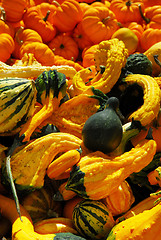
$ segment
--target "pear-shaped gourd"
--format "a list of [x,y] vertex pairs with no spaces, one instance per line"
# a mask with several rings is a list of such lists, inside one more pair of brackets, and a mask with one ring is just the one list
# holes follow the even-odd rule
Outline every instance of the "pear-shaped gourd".
[[93,151],[101,151],[105,153],[107,153],[111,152],[117,148],[121,141],[123,132],[122,123],[117,111],[119,108],[119,100],[115,97],[111,97],[107,100],[107,104],[105,109],[101,111],[99,111],[88,118],[88,119],[85,123],[82,130],[82,138],[85,146],[89,149]]

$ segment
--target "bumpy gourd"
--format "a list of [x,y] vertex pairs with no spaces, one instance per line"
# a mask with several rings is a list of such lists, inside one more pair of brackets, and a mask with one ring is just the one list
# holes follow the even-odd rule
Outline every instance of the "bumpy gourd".
[[[116,39],[112,39],[104,41],[98,44],[98,48],[95,53],[94,58],[95,60],[96,70],[99,71],[97,75],[91,80],[90,85],[85,84],[86,80],[90,74],[90,70],[86,69],[81,70],[76,73],[73,78],[73,83],[74,95],[79,95],[77,94],[83,93],[92,94],[91,90],[91,86],[102,91],[102,92],[106,94],[110,91],[117,81],[121,73],[121,69],[125,66],[126,60],[128,56],[128,52],[123,42],[115,38]],[[100,66],[101,66],[104,65],[105,69],[103,73],[102,72]]]
[[113,151],[120,144],[122,137],[123,130],[121,121],[118,115],[117,116],[117,111],[119,107],[119,101],[116,97],[112,97],[107,100],[107,104],[105,109],[103,111],[99,111],[88,118],[83,127],[82,132],[82,138],[85,146],[89,149],[93,151],[101,151],[105,153],[108,153]]
[[160,106],[161,95],[159,86],[153,77],[147,75],[139,74],[130,74],[125,78],[125,82],[128,84],[131,84],[136,83],[142,87],[144,93],[143,100],[144,98],[144,102],[142,106],[130,115],[128,119],[131,120],[132,118],[141,122],[142,126],[144,126],[148,125],[155,118],[156,118],[159,112]]
[[124,153],[117,157],[110,158],[109,156],[98,151],[89,154],[81,158],[78,164],[74,166],[72,170],[69,178],[66,185],[66,189],[73,191],[80,196],[87,199],[99,200],[111,194],[120,184],[124,180],[128,177],[131,173],[139,171],[146,166],[151,162],[156,152],[156,141],[152,140],[145,139],[139,142],[137,146],[129,151]]

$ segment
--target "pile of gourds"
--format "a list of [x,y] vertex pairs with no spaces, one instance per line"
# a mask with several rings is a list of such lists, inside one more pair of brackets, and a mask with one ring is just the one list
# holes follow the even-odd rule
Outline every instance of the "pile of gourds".
[[161,116],[160,111],[161,89],[161,39],[160,20],[161,5],[160,1],[138,0],[85,1],[67,0],[63,1],[25,0],[0,0],[0,7],[0,121],[0,238],[19,240],[24,239],[66,239],[81,240],[99,239],[103,240],[120,239],[150,239],[159,240],[161,236],[160,227],[161,201]]

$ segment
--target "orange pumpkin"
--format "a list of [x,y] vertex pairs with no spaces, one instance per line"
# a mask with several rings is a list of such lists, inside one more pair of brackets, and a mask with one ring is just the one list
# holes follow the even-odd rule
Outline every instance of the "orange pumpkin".
[[25,10],[28,4],[28,0],[9,0],[11,1],[6,0],[2,0],[1,3],[1,5],[4,9],[6,13],[6,19],[7,21],[16,22],[20,21],[22,18]]
[[20,48],[23,47],[21,46],[30,42],[43,42],[41,36],[35,31],[31,29],[25,29],[22,27],[20,28],[19,28],[15,35],[14,41],[15,43],[15,48],[12,55],[13,55],[14,58],[20,59]]
[[161,1],[159,0],[143,0],[143,1],[145,8],[150,7],[156,5],[161,5]]
[[25,45],[21,47],[20,52],[20,58],[22,58],[23,57],[25,53],[33,53],[34,56],[37,61],[43,65],[47,66],[51,66],[54,65],[54,58],[55,56],[53,52],[46,44],[39,42],[30,42],[32,43],[25,44]]
[[0,34],[3,33],[7,33],[11,35],[13,38],[15,33],[14,29],[10,23],[9,25],[6,21],[6,14],[4,8],[1,8],[0,11]]
[[94,44],[96,45],[93,45],[84,49],[82,53],[82,57],[83,61],[82,62],[84,68],[92,66],[90,65],[95,65],[94,54],[98,46],[98,44]]
[[143,13],[144,11],[144,5],[142,1],[143,0],[112,0],[109,8],[113,11],[116,16],[117,20],[122,23],[130,22],[134,21],[138,23],[142,22],[142,17],[141,17],[138,5],[140,5]]
[[80,3],[79,4],[83,13],[84,14],[86,10],[90,8],[92,6],[84,2],[82,2]]
[[63,3],[58,6],[54,14],[53,15],[53,20],[54,24],[59,31],[62,32],[69,32],[73,30],[76,25],[77,24],[82,20],[83,14],[82,10],[78,2],[74,0],[65,0]]
[[69,60],[71,60],[75,61],[77,59],[79,52],[78,46],[76,42],[73,39],[73,38],[67,35],[63,34],[60,34],[56,36],[52,41],[48,43],[49,48],[53,51],[55,55],[59,55]]
[[83,69],[83,67],[78,63],[71,60],[68,60],[61,56],[57,55],[55,55],[54,60],[54,65],[58,66],[63,65],[67,65],[71,66],[77,70],[75,71],[79,71]]
[[112,35],[118,28],[118,26],[116,18],[114,13],[106,7],[93,7],[89,9],[84,13],[84,15],[82,21],[83,30],[90,40],[91,41],[95,44],[97,44],[102,41],[110,39]]
[[53,25],[53,18],[52,18],[54,11],[55,13],[56,8],[54,5],[47,3],[43,3],[29,8],[28,8],[23,17],[23,20],[26,28],[30,28],[38,32],[42,38],[43,42],[45,43],[50,41],[55,37],[56,33],[57,32],[55,27]]
[[148,7],[145,9],[144,20],[145,18],[146,28],[156,28],[161,29],[161,4],[160,6],[156,5],[154,6]]
[[145,30],[144,31],[140,39],[140,44],[142,51],[143,52],[147,50],[153,45],[156,43],[160,42],[161,40],[161,29],[158,29],[148,28]]
[[89,39],[85,33],[82,26],[82,22],[79,22],[81,23],[77,23],[79,24],[74,28],[72,36],[73,38],[77,43],[80,50],[82,50],[87,47],[92,45],[93,44]]
[[0,36],[0,61],[5,62],[9,59],[14,49],[14,47],[15,47],[13,38],[7,33],[1,33]]

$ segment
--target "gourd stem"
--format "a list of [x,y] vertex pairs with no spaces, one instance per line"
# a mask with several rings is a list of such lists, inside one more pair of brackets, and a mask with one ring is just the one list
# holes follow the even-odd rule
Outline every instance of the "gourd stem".
[[47,21],[50,13],[50,10],[48,10],[46,16],[42,19],[46,22]]
[[6,166],[7,176],[8,176],[11,188],[15,202],[17,211],[19,215],[21,221],[22,221],[20,209],[20,206],[16,190],[12,175],[10,163],[11,156],[9,154],[6,159]]
[[102,20],[103,25],[104,23],[105,25],[106,21],[110,20],[111,17],[109,16],[105,18]]
[[142,18],[146,23],[146,24],[150,23],[151,20],[149,18],[145,17],[143,13],[141,8],[141,4],[138,5],[140,14]]
[[153,56],[155,61],[159,67],[161,67],[161,63],[158,58],[158,55],[155,55]]
[[0,9],[1,11],[0,16],[0,20],[4,21],[5,23],[6,19],[6,13],[4,8],[2,8]]

